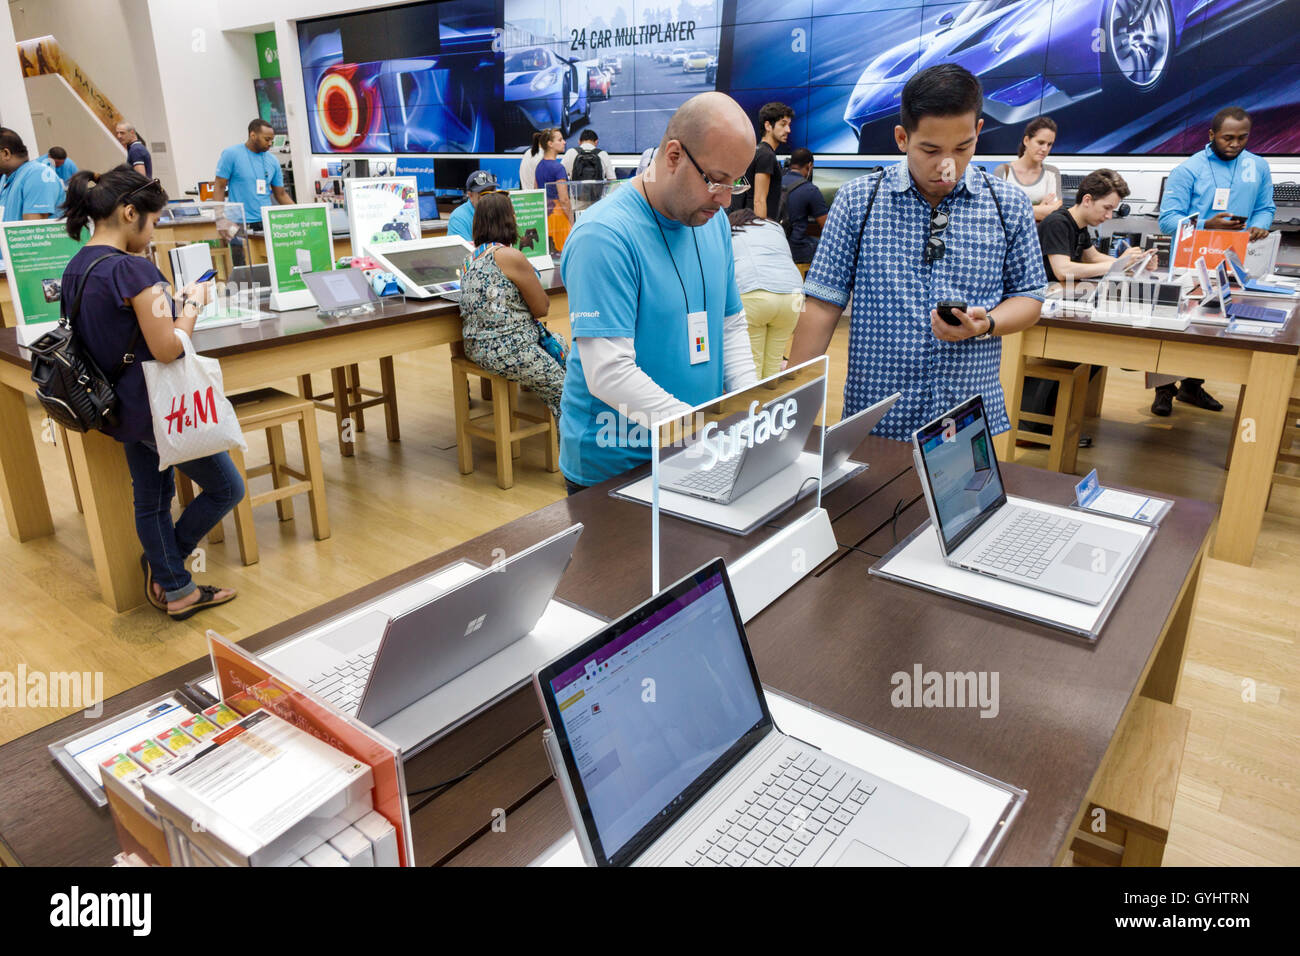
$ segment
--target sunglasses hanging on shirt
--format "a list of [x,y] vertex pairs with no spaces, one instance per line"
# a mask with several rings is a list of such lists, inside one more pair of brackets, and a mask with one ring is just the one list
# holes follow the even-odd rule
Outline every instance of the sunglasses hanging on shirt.
[[924,252],[924,261],[928,266],[942,259],[947,251],[942,235],[949,225],[950,219],[950,214],[936,208],[932,210],[930,222],[930,231],[926,241]]

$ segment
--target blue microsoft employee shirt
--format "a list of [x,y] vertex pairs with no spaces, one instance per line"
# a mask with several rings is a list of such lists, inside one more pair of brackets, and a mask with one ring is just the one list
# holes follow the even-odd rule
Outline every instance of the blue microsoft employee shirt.
[[[843,414],[847,417],[899,390],[901,397],[874,433],[898,440],[910,440],[913,431],[977,393],[982,394],[990,427],[995,435],[1010,428],[999,378],[1001,343],[997,337],[948,343],[934,337],[929,313],[940,300],[959,300],[988,310],[1013,295],[1042,300],[1046,278],[1031,205],[1021,189],[968,166],[962,181],[936,207],[951,216],[944,234],[945,256],[930,265],[924,262],[924,249],[930,230],[932,208],[914,187],[905,160],[886,169],[859,247],[858,238],[869,196],[879,174],[854,179],[837,192],[804,286],[805,294],[842,307],[852,298],[849,355]],[[1006,221],[1005,234],[999,218],[995,195]]]
[[[586,210],[565,243],[560,268],[568,297],[573,338],[632,338],[638,366],[657,384],[678,399],[694,406],[723,395],[723,319],[743,309],[734,276],[734,264],[728,220],[721,211],[701,227],[692,228],[654,213],[638,190],[629,184]],[[584,485],[596,484],[649,460],[649,433],[620,419],[619,413],[590,394],[577,347],[568,360],[562,401],[561,434],[561,470],[569,480]],[[687,312],[705,310],[707,304],[710,361],[691,366],[688,352]]]
[[[280,164],[270,152],[254,153],[243,143],[227,148],[221,152],[216,168],[215,175],[228,181],[227,201],[243,203],[245,223],[261,222],[261,211],[264,206],[275,204],[272,187],[284,185]],[[266,193],[260,196],[256,190],[256,182],[259,178],[266,180]]]
[[66,185],[74,175],[78,172],[78,168],[70,158],[65,158],[61,166],[55,166],[54,161],[47,154],[40,157],[37,161],[55,170],[61,181]]
[[9,174],[0,178],[0,205],[3,209],[3,221],[17,221],[30,214],[38,214],[56,218],[61,215],[65,192],[65,187],[54,169],[37,161],[28,161]]
[[1247,227],[1270,228],[1276,209],[1269,165],[1263,158],[1244,150],[1230,162],[1225,162],[1214,153],[1211,145],[1207,144],[1202,151],[1188,158],[1169,174],[1161,200],[1158,225],[1163,233],[1171,235],[1180,218],[1196,213],[1201,224],[1219,212],[1212,209],[1215,192],[1219,188],[1229,188],[1229,203],[1225,212],[1245,217]]
[[472,233],[475,209],[467,199],[451,213],[447,221],[447,234],[458,236],[472,243]]

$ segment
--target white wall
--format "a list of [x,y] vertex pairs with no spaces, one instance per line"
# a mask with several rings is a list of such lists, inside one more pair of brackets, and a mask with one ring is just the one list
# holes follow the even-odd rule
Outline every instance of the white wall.
[[49,75],[27,78],[26,86],[35,133],[35,144],[28,144],[33,158],[47,152],[51,146],[62,146],[78,169],[102,171],[125,161],[126,151],[61,76]]
[[10,12],[7,8],[0,16],[0,124],[15,130],[31,151],[37,138],[31,121],[30,108],[17,53],[15,35]]

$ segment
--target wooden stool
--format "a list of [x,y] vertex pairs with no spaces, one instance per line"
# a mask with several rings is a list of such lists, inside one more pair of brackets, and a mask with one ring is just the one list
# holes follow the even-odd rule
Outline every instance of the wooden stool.
[[[1133,705],[1094,784],[1092,796],[1071,847],[1076,864],[1110,866],[1160,866],[1168,835],[1190,717],[1189,710],[1139,695]],[[1096,809],[1104,810],[1104,829],[1094,833],[1093,824]]]
[[[1049,445],[1048,469],[1060,472],[1073,473],[1076,465],[1079,438],[1088,392],[1089,365],[1026,358],[1021,361],[1021,378],[1043,379],[1058,382],[1058,388],[1053,415],[1046,415],[1016,410],[1018,414],[1012,418],[1013,439]],[[1021,429],[1018,422],[1033,422],[1051,426],[1050,435]]]
[[[314,401],[269,388],[230,396],[243,431],[264,429],[267,437],[269,463],[250,469],[246,467],[243,454],[237,447],[230,452],[234,463],[247,484],[253,478],[270,474],[273,486],[271,490],[255,494],[249,488],[233,511],[242,564],[252,565],[260,559],[251,508],[276,501],[280,521],[294,518],[292,496],[307,493],[314,537],[320,541],[330,536],[322,465],[315,420]],[[293,470],[287,463],[282,426],[297,422],[304,460],[304,471]],[[193,500],[194,490],[190,479],[177,470],[177,493],[183,506]],[[219,523],[208,534],[209,543],[220,543],[225,535]]]
[[[510,489],[514,484],[513,459],[521,454],[521,439],[541,434],[547,435],[546,467],[549,472],[558,472],[558,426],[549,409],[543,418],[518,411],[518,384],[482,368],[464,356],[456,344],[451,359],[459,465],[461,474],[470,474],[474,470],[472,436],[479,436],[495,443],[498,485],[502,489]],[[474,375],[491,382],[493,399],[492,429],[475,424],[489,416],[470,419],[468,375]],[[529,422],[525,427],[515,427],[516,421]]]
[[345,457],[354,455],[354,442],[345,439],[345,422],[351,418],[355,433],[365,432],[364,409],[383,404],[388,441],[400,441],[400,434],[395,389],[395,377],[392,355],[379,358],[381,386],[379,390],[362,387],[360,379],[359,366],[355,364],[330,369],[332,388],[330,392],[315,395],[310,374],[298,376],[300,396],[315,403],[315,407],[335,415],[338,428],[340,454]]

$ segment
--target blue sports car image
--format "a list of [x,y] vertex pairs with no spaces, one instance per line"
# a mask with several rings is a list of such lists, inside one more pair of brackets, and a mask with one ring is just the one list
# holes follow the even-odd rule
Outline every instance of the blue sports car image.
[[574,126],[590,117],[590,103],[588,91],[587,68],[572,60],[563,59],[545,47],[537,46],[506,52],[504,67],[504,85],[505,103],[503,121],[498,130],[498,151],[527,145],[532,132],[550,127],[558,127],[567,139]]
[[946,61],[963,65],[982,80],[985,114],[1001,124],[1020,124],[1038,115],[1071,106],[1100,93],[1121,97],[1145,96],[1161,87],[1174,57],[1275,6],[1280,0],[977,0],[960,7],[927,8],[919,37],[915,34],[875,57],[861,74],[844,110],[844,120],[858,136],[865,152],[868,124],[897,116],[902,88],[912,74]]

